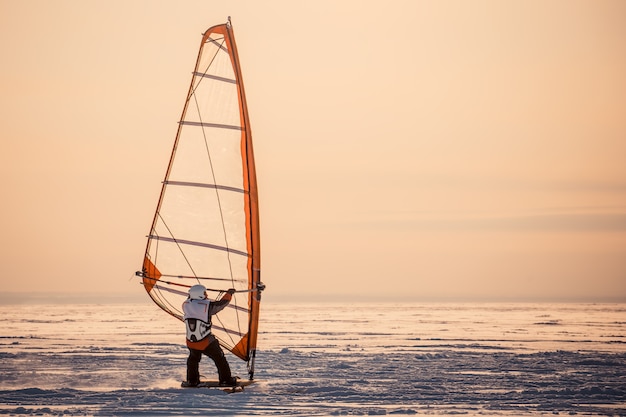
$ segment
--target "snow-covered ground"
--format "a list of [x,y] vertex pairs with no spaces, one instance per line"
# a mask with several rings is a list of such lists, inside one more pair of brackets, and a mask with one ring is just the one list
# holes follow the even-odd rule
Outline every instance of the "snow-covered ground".
[[[244,415],[467,415],[531,416],[560,414],[581,415],[626,415],[626,304],[263,304],[255,383],[242,393],[227,394],[218,389],[181,389],[187,352],[181,324],[147,301],[140,305],[94,305],[0,306],[0,415]],[[246,376],[245,364],[229,355],[234,374]],[[212,362],[205,357],[200,370],[209,379],[215,372]]]

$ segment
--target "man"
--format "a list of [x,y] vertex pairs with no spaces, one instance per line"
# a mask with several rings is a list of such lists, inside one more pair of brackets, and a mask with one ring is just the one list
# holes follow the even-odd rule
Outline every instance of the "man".
[[182,383],[183,388],[196,386],[200,383],[199,366],[203,353],[211,358],[216,364],[219,376],[220,385],[233,386],[237,384],[237,379],[231,376],[231,370],[217,339],[211,332],[211,316],[217,313],[229,304],[235,291],[231,289],[218,301],[211,301],[207,299],[206,288],[202,285],[194,285],[189,289],[188,298],[182,305],[186,329],[186,343],[190,352],[187,362],[187,380]]

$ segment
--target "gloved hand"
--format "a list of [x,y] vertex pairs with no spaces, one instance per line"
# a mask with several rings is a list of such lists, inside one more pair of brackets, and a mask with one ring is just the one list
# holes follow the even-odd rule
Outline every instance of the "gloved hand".
[[230,295],[231,295],[235,294],[236,290],[231,288],[232,289],[230,289],[226,292]]

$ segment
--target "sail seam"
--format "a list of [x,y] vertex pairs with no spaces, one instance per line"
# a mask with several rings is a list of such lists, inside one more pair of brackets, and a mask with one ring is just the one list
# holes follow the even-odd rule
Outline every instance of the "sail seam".
[[230,191],[242,193],[247,193],[247,191],[243,189],[234,187],[205,183],[188,182],[180,181],[164,181],[163,183],[167,185],[185,186],[194,187],[208,188],[215,189]]
[[194,241],[177,239],[165,237],[154,235],[149,235],[147,238],[156,240],[170,242],[178,244],[182,244],[196,246],[220,250],[239,255],[248,257],[250,256],[247,252],[241,251],[234,249],[212,244]]

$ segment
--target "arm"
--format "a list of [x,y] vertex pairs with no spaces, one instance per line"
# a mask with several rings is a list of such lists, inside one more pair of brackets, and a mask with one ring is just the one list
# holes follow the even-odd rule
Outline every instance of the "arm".
[[229,292],[224,294],[220,300],[210,303],[209,311],[209,315],[213,315],[216,314],[225,308],[230,302],[232,298],[232,294],[236,291],[232,289],[227,291]]

